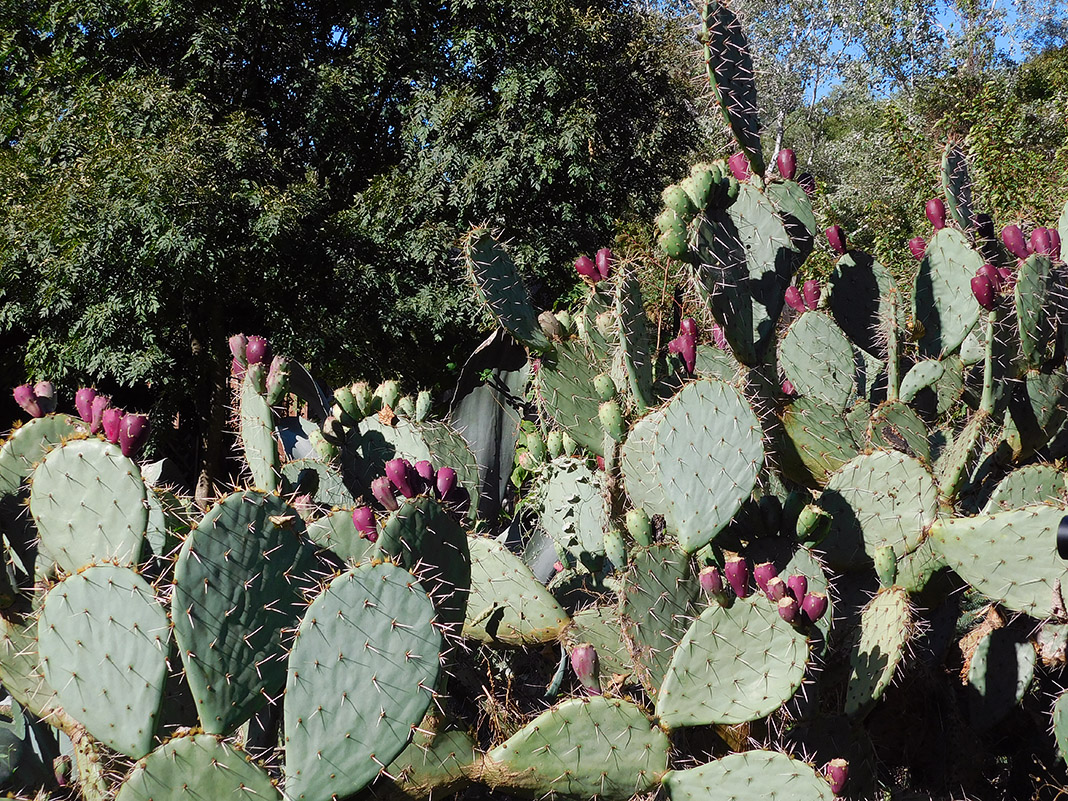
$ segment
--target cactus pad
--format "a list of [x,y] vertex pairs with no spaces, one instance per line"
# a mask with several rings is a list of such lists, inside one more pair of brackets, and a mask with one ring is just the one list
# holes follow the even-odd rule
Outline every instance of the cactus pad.
[[274,414],[265,396],[260,392],[254,379],[254,370],[249,370],[242,381],[239,400],[239,426],[241,442],[253,483],[258,488],[269,492],[277,489],[280,470],[278,446],[274,433]]
[[972,183],[964,150],[959,144],[948,141],[943,156],[941,168],[941,178],[946,200],[946,206],[953,219],[962,230],[968,231],[974,227],[974,220],[972,202]]
[[290,656],[284,706],[286,797],[295,801],[324,801],[358,792],[403,751],[428,707],[439,678],[442,638],[434,623],[434,606],[410,573],[390,563],[364,563],[335,578],[309,607],[300,624]]
[[50,450],[66,438],[87,432],[87,426],[81,421],[64,414],[55,414],[31,420],[14,430],[0,449],[0,496],[16,493],[22,484],[30,475],[36,463]]
[[643,413],[653,397],[652,382],[652,365],[647,322],[640,285],[637,279],[628,271],[622,275],[616,306],[616,311],[619,322],[619,343],[631,396],[639,412]]
[[[828,403],[809,398],[801,398],[791,403],[783,414],[782,420],[792,451],[786,454],[784,468],[793,479],[808,486],[823,486],[833,473],[857,455],[858,446],[847,421],[839,409]],[[865,408],[864,415],[865,422],[868,416]]]
[[35,614],[17,622],[6,617],[0,617],[0,683],[7,692],[26,709],[43,720],[47,720],[60,705],[57,694],[46,679],[41,662],[37,632],[37,618]]
[[913,301],[913,314],[923,330],[919,343],[920,352],[928,356],[936,357],[956,351],[979,318],[980,308],[972,296],[971,281],[984,259],[970,247],[964,235],[955,229],[943,228],[935,233],[929,244],[916,276]]
[[44,601],[38,625],[41,658],[45,676],[55,689],[65,710],[83,724],[94,737],[127,756],[138,758],[150,752],[163,697],[170,643],[170,628],[165,611],[156,601],[148,584],[131,569],[110,565],[97,565],[85,569],[52,588]]
[[618,611],[610,607],[596,606],[572,614],[572,624],[564,631],[564,640],[569,647],[582,643],[589,643],[596,649],[601,675],[605,677],[620,676],[625,679],[634,674],[635,668],[622,634],[622,624]]
[[856,383],[853,348],[849,340],[828,315],[817,311],[800,315],[791,325],[779,348],[779,359],[783,372],[800,395],[825,402],[844,410],[854,399]]
[[897,587],[879,591],[862,612],[859,632],[850,656],[851,672],[848,680],[845,713],[851,716],[864,713],[880,698],[892,679],[912,630],[912,613],[905,590]]
[[735,801],[741,799],[763,798],[772,801],[834,801],[834,796],[827,781],[821,777],[807,764],[777,752],[755,750],[731,755],[699,767],[680,771],[672,771],[665,776],[663,782],[671,801]]
[[990,514],[1042,503],[1064,506],[1068,492],[1065,473],[1050,464],[1033,464],[1012,471],[997,485],[983,509],[983,514]]
[[329,550],[342,559],[353,563],[357,563],[377,553],[377,546],[358,532],[354,526],[351,509],[337,509],[307,524],[307,534],[310,540],[320,547]]
[[1037,655],[1033,644],[1010,628],[998,628],[989,632],[978,642],[972,656],[968,671],[969,719],[979,731],[988,730],[999,722],[1018,704],[1022,701],[1033,679]]
[[1053,269],[1051,259],[1046,255],[1034,254],[1021,262],[1016,272],[1017,278],[1014,290],[1015,302],[1019,327],[1019,337],[1021,352],[1026,366],[1038,369],[1052,356],[1053,337],[1056,331],[1057,319],[1051,308],[1054,285]]
[[885,359],[887,355],[886,338],[886,327],[891,324],[892,304],[889,299],[890,293],[896,291],[896,283],[888,270],[870,255],[861,251],[850,251],[840,257],[828,280],[829,292],[828,305],[836,323],[855,345],[875,357]]
[[928,429],[914,410],[901,401],[886,401],[878,406],[873,412],[869,423],[867,435],[869,444],[874,448],[899,451],[913,457],[917,457],[926,462],[930,462],[931,454]]
[[584,555],[604,553],[604,533],[607,523],[601,498],[602,484],[600,474],[593,472],[581,460],[564,458],[553,461],[549,469],[549,478],[540,491],[541,505],[540,526],[560,548],[570,553],[575,560],[582,560]]
[[313,458],[288,461],[282,468],[282,494],[288,495],[307,486],[309,472],[314,475],[311,484],[315,491],[311,493],[313,502],[327,509],[335,507],[353,507],[355,503],[352,494],[345,485],[342,475],[334,468],[328,464]]
[[542,417],[568,433],[584,448],[595,454],[602,454],[603,432],[598,419],[600,400],[593,386],[595,377],[606,369],[607,364],[599,358],[579,338],[558,344],[553,353],[544,356],[534,378],[533,386]]
[[1052,727],[1057,746],[1062,759],[1068,761],[1068,691],[1062,693],[1057,697],[1052,710]]
[[469,784],[469,776],[477,755],[477,745],[466,732],[454,729],[443,730],[432,712],[420,725],[409,745],[387,768],[386,773],[391,779],[384,775],[380,777],[371,794],[377,796],[383,784],[393,784],[390,790],[412,801],[428,801],[436,797],[447,797]]

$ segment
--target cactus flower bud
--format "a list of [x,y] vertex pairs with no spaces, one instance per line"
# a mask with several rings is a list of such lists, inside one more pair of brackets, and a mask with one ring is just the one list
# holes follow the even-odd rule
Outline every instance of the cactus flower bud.
[[648,515],[643,509],[635,508],[628,511],[625,516],[625,525],[628,532],[631,536],[639,545],[647,546],[652,544],[653,531],[652,522]]
[[92,403],[90,427],[90,433],[97,434],[102,431],[102,423],[103,413],[110,405],[110,397],[98,394],[94,398]]
[[806,309],[799,290],[796,286],[791,285],[786,288],[784,297],[786,304],[799,313],[803,313]]
[[787,595],[786,583],[780,577],[776,576],[767,581],[767,587],[765,591],[768,598],[776,604]]
[[802,293],[806,309],[812,311],[817,309],[821,295],[821,288],[819,282],[814,279],[809,279],[803,284]]
[[831,248],[840,255],[844,255],[847,251],[846,237],[842,228],[838,225],[831,225],[825,232],[828,242]]
[[849,764],[847,760],[839,758],[829,761],[824,769],[824,774],[830,785],[833,794],[837,796],[842,793],[848,780]]
[[353,523],[362,538],[366,538],[373,543],[378,539],[376,520],[373,510],[367,506],[354,508],[352,515]]
[[608,279],[610,275],[613,262],[613,258],[612,251],[608,248],[602,248],[597,252],[595,264],[598,274],[602,280]]
[[781,390],[784,396],[789,397],[793,397],[797,394],[796,389],[789,379],[783,379],[781,386]]
[[1021,229],[1015,225],[1007,225],[1002,229],[1001,236],[1003,242],[1007,250],[1018,259],[1026,259],[1029,254],[1028,248],[1023,236]]
[[572,648],[570,655],[570,662],[575,673],[582,685],[590,694],[600,694],[601,690],[598,676],[599,670],[598,657],[595,649],[590,643],[580,643]]
[[796,574],[788,577],[786,581],[789,592],[800,604],[807,593],[807,577],[800,574]]
[[246,352],[248,344],[248,338],[243,334],[237,334],[230,337],[228,341],[229,347],[233,360],[243,367],[247,366]]
[[588,256],[582,255],[575,262],[575,270],[584,278],[594,283],[598,282],[601,278],[600,274],[594,262]]
[[822,593],[807,593],[804,598],[801,604],[801,610],[807,623],[813,624],[823,617],[827,610],[828,606],[828,600],[826,595]]
[[81,419],[87,423],[91,423],[93,418],[93,402],[97,395],[96,389],[84,387],[78,390],[75,395],[75,406]]
[[696,321],[691,317],[683,317],[680,322],[680,333],[690,335],[696,337],[698,333]]
[[248,337],[245,352],[247,365],[261,364],[269,364],[272,358],[270,345],[264,337],[255,335]]
[[701,570],[698,576],[700,586],[703,592],[709,596],[717,596],[722,594],[724,588],[722,575],[719,569],[715,566],[707,566]]
[[39,418],[44,416],[44,412],[40,407],[37,397],[32,386],[27,384],[14,387],[13,394],[14,399],[25,412],[34,418]]
[[744,152],[739,151],[731,156],[728,160],[728,165],[733,175],[739,182],[743,182],[749,179],[752,175],[752,171],[750,163]]
[[777,606],[779,614],[786,623],[794,624],[797,620],[799,616],[799,605],[796,599],[791,595],[787,594],[777,602]]
[[399,507],[391,482],[388,477],[382,476],[372,480],[370,488],[372,495],[383,507],[387,511],[391,512],[396,511]]
[[119,445],[124,456],[131,458],[135,456],[147,439],[150,427],[149,418],[142,414],[124,414],[119,425]]
[[908,246],[913,257],[917,260],[921,260],[924,258],[926,251],[926,241],[921,237],[918,236],[908,241]]
[[1049,229],[1041,227],[1037,227],[1032,231],[1030,239],[1031,249],[1035,253],[1046,255],[1051,255],[1053,249]]
[[768,582],[773,578],[777,577],[778,573],[773,563],[769,562],[765,562],[754,566],[753,575],[754,580],[761,592],[767,594],[768,590]]
[[747,598],[751,593],[749,585],[750,571],[747,560],[743,557],[731,557],[726,560],[724,571],[727,581],[734,593],[740,598]]
[[38,405],[42,412],[47,415],[55,411],[56,405],[55,392],[55,388],[53,383],[49,381],[40,381],[34,385],[33,390],[36,397]]
[[109,407],[102,412],[102,427],[106,440],[116,445],[119,440],[121,422],[125,413],[123,410],[116,407]]
[[412,498],[417,494],[413,489],[409,480],[409,476],[412,471],[412,466],[406,459],[396,458],[385,463],[384,470],[386,476],[394,487],[406,498]]
[[971,279],[971,286],[974,297],[981,307],[989,311],[994,308],[996,300],[996,294],[994,285],[988,276],[982,274],[978,274]]
[[776,159],[778,170],[781,176],[785,180],[791,180],[794,176],[796,172],[796,156],[793,150],[785,147],[778,152]]
[[435,485],[439,498],[443,498],[451,493],[457,485],[457,473],[453,468],[446,466],[442,466],[437,471]]
[[928,219],[936,231],[943,229],[946,224],[946,211],[944,202],[939,198],[933,198],[928,200],[925,206],[925,213]]

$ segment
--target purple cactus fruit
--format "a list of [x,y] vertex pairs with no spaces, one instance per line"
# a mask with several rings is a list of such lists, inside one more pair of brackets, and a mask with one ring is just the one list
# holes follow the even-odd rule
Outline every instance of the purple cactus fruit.
[[683,317],[680,322],[680,333],[691,335],[696,337],[698,332],[696,321],[691,317]]
[[977,271],[977,276],[985,276],[990,280],[994,287],[995,291],[1001,290],[1002,278],[997,268],[989,263],[984,263]]
[[777,577],[778,573],[773,563],[769,562],[765,562],[756,565],[753,570],[753,574],[754,580],[761,592],[768,594],[768,582],[773,578]]
[[414,473],[410,477],[417,494],[423,494],[429,491],[435,485],[436,473],[431,463],[426,460],[419,460],[414,465]]
[[821,288],[819,282],[814,279],[809,279],[803,284],[802,293],[805,305],[808,310],[813,311],[817,309],[821,294]]
[[703,568],[699,573],[698,578],[701,589],[707,596],[717,596],[722,594],[723,590],[723,579],[719,568],[713,565]]
[[817,187],[815,179],[810,173],[806,172],[799,174],[797,182],[809,198],[815,197]]
[[806,309],[800,292],[796,286],[791,285],[786,288],[785,295],[785,300],[786,304],[799,313],[803,313]]
[[780,577],[776,576],[767,581],[767,587],[765,591],[768,598],[773,602],[777,603],[787,595],[787,587],[785,582]]
[[439,498],[443,498],[451,493],[457,485],[457,473],[453,468],[446,466],[442,466],[437,470],[435,484]]
[[776,158],[779,173],[784,180],[791,180],[794,176],[796,172],[796,155],[792,149],[784,148],[779,151]]
[[1034,253],[1046,255],[1051,255],[1053,250],[1051,238],[1050,239],[1049,229],[1041,227],[1037,227],[1032,231],[1030,239],[1031,249]]
[[1054,260],[1061,260],[1061,238],[1058,230],[1054,228],[1048,229],[1051,245],[1051,249],[1050,253]]
[[119,433],[119,445],[124,456],[131,458],[136,455],[146,440],[150,429],[149,418],[142,414],[125,414],[120,422]]
[[988,276],[982,274],[978,274],[971,279],[971,286],[974,297],[981,307],[989,311],[994,308],[996,301],[996,294],[994,285]]
[[786,581],[789,592],[800,605],[807,593],[807,579],[804,575],[796,574],[788,577]]
[[405,498],[413,498],[417,494],[412,487],[409,477],[410,473],[413,472],[411,464],[407,460],[397,458],[387,461],[384,468],[385,475],[396,489],[400,491]]
[[716,346],[717,347],[723,350],[729,350],[729,344],[723,328],[717,323],[712,323],[712,331],[713,341]]
[[115,407],[109,407],[103,411],[101,423],[106,440],[114,444],[118,444],[120,435],[120,427],[125,413],[122,409]]
[[928,219],[936,231],[943,229],[946,224],[946,210],[944,202],[939,198],[933,198],[928,200],[925,206],[925,213]]
[[354,508],[352,515],[353,523],[360,536],[374,543],[378,537],[376,521],[373,510],[367,506]]
[[908,246],[913,257],[917,260],[921,260],[924,258],[926,251],[926,241],[921,237],[918,236],[908,241]]
[[686,371],[689,376],[693,376],[696,369],[696,336],[688,334],[680,334],[678,338],[679,344],[679,355],[683,362]]
[[807,623],[813,624],[823,617],[827,610],[828,606],[828,600],[826,595],[822,593],[807,593],[804,598],[801,604],[801,610]]
[[562,572],[565,568],[563,563],[559,560],[554,562],[553,566],[554,572],[558,573]]
[[1023,236],[1021,229],[1015,225],[1007,225],[1002,229],[1001,236],[1003,242],[1007,250],[1018,259],[1026,259],[1029,254],[1028,248]]
[[598,659],[595,648],[590,643],[580,643],[572,648],[570,655],[570,662],[575,673],[582,685],[590,694],[601,694],[598,674],[599,670]]
[[81,419],[87,423],[91,423],[93,415],[93,403],[97,393],[95,389],[86,387],[82,387],[75,393],[75,406]]
[[602,455],[595,455],[595,462],[598,470],[602,472],[606,471],[606,465]]
[[23,410],[33,418],[39,418],[44,416],[44,412],[40,407],[37,397],[32,386],[28,384],[23,384],[14,388],[13,393],[14,399]]
[[248,344],[248,338],[243,334],[235,334],[229,338],[228,345],[234,361],[238,363],[241,367],[245,367],[247,363],[246,358],[246,352]]
[[751,593],[749,585],[750,571],[747,560],[743,557],[731,557],[726,560],[724,571],[727,581],[734,593],[740,598],[747,598]]
[[831,225],[825,232],[828,242],[831,248],[840,255],[844,255],[847,251],[846,237],[842,228],[838,225]]
[[830,785],[832,792],[835,796],[841,795],[848,780],[849,764],[847,760],[839,758],[830,761],[824,768],[824,774]]
[[272,358],[270,345],[264,337],[254,335],[247,338],[247,344],[245,352],[246,360],[246,365],[253,365],[262,363],[269,364]]
[[1015,286],[1016,280],[1016,275],[1011,268],[998,268],[999,275],[1001,278],[1001,286],[1004,292],[1011,292]]
[[787,623],[793,624],[798,621],[799,613],[799,605],[795,598],[791,595],[786,595],[778,601],[777,606],[779,614]]
[[796,389],[789,379],[783,379],[781,386],[781,389],[784,396],[791,397],[796,396]]
[[608,279],[611,273],[611,268],[614,261],[612,251],[608,248],[602,248],[597,253],[595,259],[596,268],[601,280]]
[[594,262],[588,256],[582,255],[576,261],[574,266],[579,275],[595,283],[602,279]]
[[111,397],[97,394],[93,400],[91,409],[90,432],[94,434],[101,433],[103,412],[110,406]]
[[382,476],[372,480],[370,488],[372,495],[383,507],[387,511],[391,512],[396,511],[399,507],[391,482],[387,477]]
[[239,382],[243,379],[248,369],[236,359],[232,358],[231,369],[231,373]]
[[738,181],[743,182],[747,180],[751,177],[752,173],[751,167],[748,159],[744,152],[739,151],[731,156],[728,160],[728,165],[733,175]]
[[54,384],[50,381],[40,381],[35,384],[33,388],[39,406],[45,414],[49,414],[55,411],[56,406],[55,389]]

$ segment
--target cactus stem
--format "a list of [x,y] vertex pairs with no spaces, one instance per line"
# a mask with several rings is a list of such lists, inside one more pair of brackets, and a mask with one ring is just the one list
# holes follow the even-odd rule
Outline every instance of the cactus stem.
[[993,411],[993,347],[994,329],[997,313],[996,309],[987,312],[986,333],[983,388],[980,411],[990,415]]
[[890,311],[890,318],[887,331],[887,401],[898,401],[900,381],[897,322],[898,310],[896,288],[891,287],[888,300]]

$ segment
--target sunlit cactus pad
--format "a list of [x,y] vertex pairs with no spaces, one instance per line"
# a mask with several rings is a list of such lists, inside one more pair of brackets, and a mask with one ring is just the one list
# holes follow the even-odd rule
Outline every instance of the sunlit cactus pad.
[[853,346],[842,331],[829,316],[821,312],[807,312],[792,323],[779,347],[779,361],[786,378],[790,380],[798,394],[828,403],[839,409],[845,409],[855,397],[856,387]]
[[906,593],[899,587],[880,591],[862,611],[859,634],[850,656],[851,672],[848,683],[845,710],[848,715],[866,713],[881,696],[893,677],[913,629],[913,615]]
[[32,419],[15,429],[0,449],[0,496],[17,492],[23,481],[28,478],[37,462],[52,448],[65,438],[87,432],[87,426],[79,420],[64,414],[53,414],[40,418]]
[[668,773],[663,782],[671,801],[744,801],[757,798],[779,801],[833,801],[834,797],[829,784],[807,764],[778,752],[756,750],[731,755],[696,768]]
[[1035,464],[1025,466],[1011,472],[997,485],[983,509],[984,514],[1023,508],[1027,506],[1044,503],[1064,506],[1068,493],[1066,482],[1066,474],[1053,465],[1047,464]]

